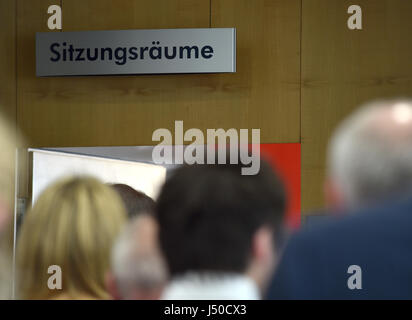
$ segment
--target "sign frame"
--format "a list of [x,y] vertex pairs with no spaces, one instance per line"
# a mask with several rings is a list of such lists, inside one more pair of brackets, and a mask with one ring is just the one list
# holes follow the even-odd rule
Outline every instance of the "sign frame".
[[153,29],[90,31],[62,32],[36,32],[36,77],[65,76],[116,75],[158,74],[200,73],[236,73],[236,28],[197,28],[195,29]]

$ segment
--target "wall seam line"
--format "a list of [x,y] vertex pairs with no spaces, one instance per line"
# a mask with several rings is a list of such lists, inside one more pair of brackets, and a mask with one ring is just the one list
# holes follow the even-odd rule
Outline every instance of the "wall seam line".
[[210,0],[209,3],[209,28],[213,27],[212,26],[212,0]]

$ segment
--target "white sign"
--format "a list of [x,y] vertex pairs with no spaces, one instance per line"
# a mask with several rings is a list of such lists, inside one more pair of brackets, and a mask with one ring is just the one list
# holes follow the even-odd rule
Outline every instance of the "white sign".
[[236,72],[236,28],[209,28],[207,29],[175,29],[141,30],[95,31],[71,32],[56,32],[36,33],[36,73],[38,77],[47,76],[103,75],[144,74],[200,73],[225,73]]

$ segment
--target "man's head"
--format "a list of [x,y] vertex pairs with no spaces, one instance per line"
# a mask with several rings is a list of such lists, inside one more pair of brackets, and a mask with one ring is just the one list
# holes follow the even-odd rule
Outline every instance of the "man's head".
[[273,232],[277,233],[283,220],[285,201],[283,186],[272,170],[266,163],[262,162],[260,172],[255,175],[241,175],[241,164],[189,165],[179,167],[165,184],[158,199],[157,214],[160,236],[160,243],[165,255],[172,276],[178,276],[188,272],[236,273],[248,274],[261,287],[273,270],[275,262]]
[[327,201],[332,208],[337,209],[354,208],[372,205],[391,198],[407,195],[412,195],[412,100],[396,100],[394,101],[379,101],[371,103],[363,107],[344,121],[335,132],[330,142],[328,158],[328,180],[326,186],[326,195]]
[[115,299],[135,300],[154,300],[159,299],[167,280],[167,268],[159,249],[158,244],[158,232],[157,223],[151,215],[145,214],[141,214],[130,222],[116,242],[112,252],[111,273],[108,275],[107,282],[108,289]]
[[155,204],[154,200],[142,192],[138,191],[131,187],[125,184],[113,184],[112,186],[116,192],[120,195],[126,208],[127,213],[129,218],[133,218],[142,213],[152,214],[154,210]]

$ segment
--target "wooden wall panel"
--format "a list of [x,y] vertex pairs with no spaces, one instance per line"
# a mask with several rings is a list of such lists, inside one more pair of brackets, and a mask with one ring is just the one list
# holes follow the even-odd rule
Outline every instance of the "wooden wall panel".
[[233,109],[233,115],[222,119],[222,125],[232,125],[236,127],[257,128],[261,129],[261,142],[270,143],[300,142],[300,29],[301,11],[300,0],[258,0],[254,1],[244,0],[212,0],[212,27],[230,27],[235,26],[237,30],[237,73],[233,75],[228,74],[219,76],[219,87],[223,89],[216,97],[215,105]]
[[28,0],[17,0],[17,51],[16,55],[17,63],[17,123],[25,134],[31,145],[38,133],[46,130],[41,123],[37,121],[39,117],[48,122],[53,122],[56,120],[49,117],[49,114],[39,113],[38,106],[44,104],[50,96],[55,97],[54,89],[55,85],[53,79],[49,78],[44,78],[40,79],[35,77],[35,33],[50,31],[47,26],[47,21],[49,16],[47,12],[48,7],[53,4],[59,4],[60,1],[50,0],[36,0],[35,2]]
[[102,30],[131,29],[149,29],[172,28],[204,28],[209,27],[210,21],[210,0],[123,0],[119,1],[113,0],[62,0],[62,9],[64,13],[63,31]]
[[[315,209],[323,204],[322,190],[325,168],[325,153],[327,140],[338,122],[362,102],[376,97],[407,96],[412,94],[412,65],[410,57],[412,46],[408,36],[412,26],[410,15],[412,2],[403,0],[357,0],[363,9],[364,31],[350,31],[347,27],[347,9],[353,1],[341,0],[132,0],[62,0],[64,31],[85,30],[147,28],[208,27],[236,27],[238,32],[238,72],[234,74],[48,78],[35,78],[34,37],[36,31],[47,31],[47,7],[57,1],[49,0],[18,0],[17,17],[17,121],[30,138],[32,146],[88,146],[153,144],[151,137],[153,130],[162,127],[173,129],[174,120],[185,120],[185,128],[261,128],[261,142],[302,142],[302,201],[304,209]],[[16,112],[13,108],[13,87],[5,89],[0,99],[8,96],[11,115]],[[3,58],[0,62],[1,68],[12,68],[13,53],[7,52],[10,64]],[[2,0],[0,5],[9,10],[14,1]],[[11,18],[1,10],[2,20]],[[0,30],[3,42],[8,33]]]
[[[132,0],[113,1],[109,0],[62,0],[63,31],[102,29],[209,27],[211,22],[213,27],[237,27],[239,48],[238,73],[223,75],[171,75],[112,77],[78,77],[43,79],[35,78],[33,57],[27,58],[24,77],[19,80],[19,112],[21,124],[36,146],[88,146],[153,144],[151,138],[153,130],[163,127],[173,129],[175,120],[184,120],[185,128],[262,128],[262,142],[300,142],[300,120],[299,100],[300,0],[281,1],[217,0],[158,0],[154,1]],[[35,31],[44,31],[45,21],[36,21],[28,16],[28,0],[20,0],[25,4],[27,16],[18,18],[30,20],[30,29],[25,36],[25,42],[33,41]],[[45,1],[42,5],[35,5],[37,10],[44,10]],[[33,54],[33,46],[26,45],[29,54]]]
[[16,20],[16,9],[14,0],[0,0],[0,110],[1,114],[6,116],[10,121],[15,122],[16,114],[16,58],[16,52],[15,48],[16,44],[16,32],[15,28]]
[[[62,3],[60,1],[52,0],[16,0],[16,40],[17,44],[16,59],[17,92],[16,119],[17,125],[26,137],[26,147],[36,146],[34,142],[37,135],[43,132],[47,135],[51,133],[44,126],[44,122],[55,123],[55,119],[51,118],[49,113],[38,113],[39,105],[43,104],[50,96],[55,96],[53,88],[55,87],[54,80],[45,78],[41,79],[35,77],[35,32],[45,32],[49,31],[47,24],[48,17],[47,10],[50,5]],[[21,152],[19,158],[20,167],[19,174],[19,184],[18,197],[23,198],[27,198],[29,194],[28,174],[29,170],[28,156],[26,152]],[[58,125],[53,130],[58,131]],[[42,117],[42,122],[37,121]]]
[[[96,77],[79,77],[40,79],[34,77],[34,65],[30,64],[30,74],[20,81],[25,82],[25,89],[18,92],[24,97],[18,111],[22,116],[22,125],[35,146],[88,146],[152,144],[151,137],[154,129],[162,127],[172,128],[175,120],[183,120],[192,125],[198,125],[208,113],[208,92],[212,90],[213,75],[187,75]],[[197,1],[175,0],[140,1],[136,0],[113,1],[107,0],[94,0],[74,1],[63,1],[63,31],[79,30],[106,29],[195,27],[209,27],[210,19],[210,2],[206,0]],[[32,30],[31,37],[34,37],[34,30],[39,29],[40,24],[31,25]]]
[[[16,5],[15,0],[0,0],[0,113],[10,124],[11,128],[16,128]],[[10,186],[10,194],[14,194],[14,184]],[[17,148],[18,146],[15,140],[14,142]]]
[[354,1],[338,0],[303,0],[302,17],[303,24],[302,33],[302,183],[302,197],[303,209],[315,209],[324,205],[322,192],[325,169],[325,157],[326,145],[332,131],[340,121],[361,103],[371,99],[412,95],[412,44],[410,37],[412,26],[412,1],[398,0],[359,0],[354,2],[363,8],[363,31],[350,31],[347,27],[347,9]]

